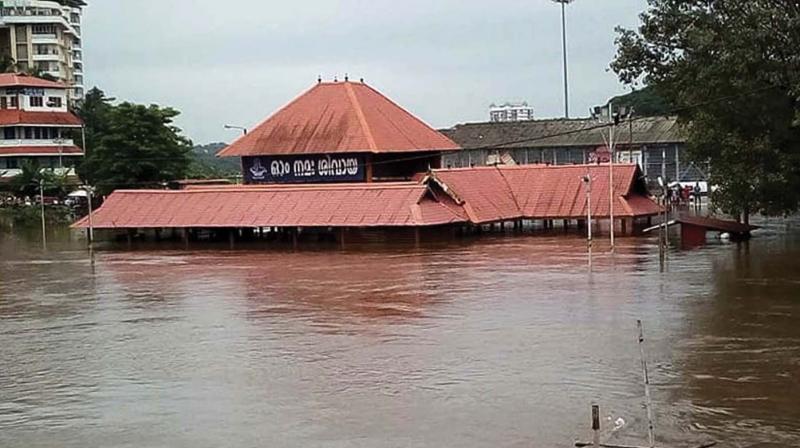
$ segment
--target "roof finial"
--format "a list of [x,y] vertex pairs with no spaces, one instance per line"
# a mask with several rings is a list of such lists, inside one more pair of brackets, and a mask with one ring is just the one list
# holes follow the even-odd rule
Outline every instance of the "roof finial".
[[364,84],[364,82],[365,82],[363,77],[360,78],[360,83]]
[[338,82],[338,76],[337,74],[334,78],[334,82]]
[[347,72],[345,75],[345,82],[349,82],[349,75]]
[[321,84],[322,82],[322,75],[319,75],[317,80],[319,85],[320,82]]

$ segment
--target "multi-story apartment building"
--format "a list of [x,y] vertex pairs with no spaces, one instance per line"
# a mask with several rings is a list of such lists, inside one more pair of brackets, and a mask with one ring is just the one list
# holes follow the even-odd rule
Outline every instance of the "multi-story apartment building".
[[70,99],[81,99],[84,95],[83,64],[81,33],[82,8],[87,4],[82,0],[0,0],[0,55],[10,58],[15,62],[17,71],[24,72],[36,67],[68,86]]
[[526,102],[521,102],[517,103],[505,103],[501,105],[492,104],[490,107],[490,122],[504,122],[529,121],[534,119],[534,109]]
[[71,137],[75,130],[80,129],[82,125],[81,120],[69,111],[67,105],[67,87],[62,84],[30,76],[13,74],[0,74],[0,183],[7,181],[20,173],[23,166],[29,162],[33,162],[40,167],[52,169],[62,175],[75,176],[73,168],[84,154],[83,150],[75,144]]

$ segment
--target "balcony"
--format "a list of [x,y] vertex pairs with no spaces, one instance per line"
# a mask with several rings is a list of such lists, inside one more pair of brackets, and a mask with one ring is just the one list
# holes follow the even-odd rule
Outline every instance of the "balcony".
[[71,147],[75,145],[73,139],[16,139],[6,140],[0,139],[0,148],[7,147]]
[[31,34],[31,42],[34,44],[40,44],[59,45],[60,43],[58,38],[56,34]]
[[57,62],[63,59],[57,51],[53,53],[48,53],[32,54],[32,61],[50,61]]

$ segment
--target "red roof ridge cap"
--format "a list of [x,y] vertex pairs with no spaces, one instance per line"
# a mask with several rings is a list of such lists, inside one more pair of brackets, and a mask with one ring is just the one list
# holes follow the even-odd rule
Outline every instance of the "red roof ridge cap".
[[359,83],[358,85],[362,86],[384,99],[388,102],[395,106],[403,111],[420,124],[431,129],[437,133],[443,138],[451,143],[456,150],[464,149],[457,143],[442,132],[434,128],[413,113],[403,107],[396,102],[379,91],[371,86],[365,83]]
[[361,105],[356,96],[351,83],[347,80],[344,84],[348,97],[354,109],[360,125],[366,137],[369,148],[372,152],[377,152],[378,148],[371,130],[367,122]]
[[[283,105],[274,112],[258,123],[250,129],[257,129],[266,123],[271,119],[304,97],[309,93],[321,85],[326,83],[317,83],[317,84],[307,89],[299,95]],[[215,157],[219,158],[224,157],[237,157],[235,156],[227,156],[224,154],[227,150],[246,138],[252,134],[243,134],[235,139],[231,144],[216,153]]]

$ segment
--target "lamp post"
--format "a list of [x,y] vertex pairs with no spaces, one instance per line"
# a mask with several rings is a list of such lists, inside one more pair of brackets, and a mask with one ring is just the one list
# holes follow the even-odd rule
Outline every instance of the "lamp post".
[[224,127],[226,129],[232,129],[241,130],[243,133],[243,135],[247,135],[248,133],[248,129],[245,127],[234,125],[225,124]]
[[553,2],[561,4],[562,26],[562,40],[563,62],[564,90],[565,118],[569,118],[569,99],[568,76],[567,38],[566,31],[566,5],[573,2],[575,0],[552,0]]

